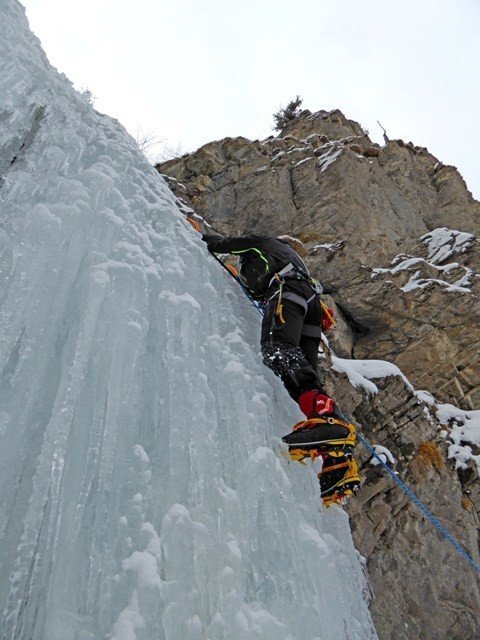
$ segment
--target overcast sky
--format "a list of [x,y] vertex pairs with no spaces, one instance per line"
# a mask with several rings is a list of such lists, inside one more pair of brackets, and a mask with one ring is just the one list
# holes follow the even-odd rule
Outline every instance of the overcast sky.
[[474,195],[480,199],[480,0],[248,0],[86,0],[71,2],[64,0],[23,0],[33,32],[39,37],[52,64],[67,75],[78,88],[92,91],[97,109],[118,119],[135,137],[138,132],[154,135],[171,147],[191,151],[212,140],[236,135],[263,139],[272,133],[273,113],[298,94],[304,99],[303,107],[313,110],[338,108],[368,129],[373,140],[382,142],[379,119],[389,136],[424,146],[445,163],[457,165]]

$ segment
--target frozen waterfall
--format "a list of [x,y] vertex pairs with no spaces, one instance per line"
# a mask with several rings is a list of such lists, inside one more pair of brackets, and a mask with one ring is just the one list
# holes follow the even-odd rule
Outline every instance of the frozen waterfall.
[[48,61],[28,27],[23,8],[16,0],[0,1],[0,639],[17,640],[371,640],[376,637],[367,608],[363,575],[351,539],[347,517],[340,508],[323,509],[314,472],[281,458],[279,439],[301,415],[273,374],[262,365],[259,353],[259,316],[176,209],[174,197],[119,123],[97,112]]

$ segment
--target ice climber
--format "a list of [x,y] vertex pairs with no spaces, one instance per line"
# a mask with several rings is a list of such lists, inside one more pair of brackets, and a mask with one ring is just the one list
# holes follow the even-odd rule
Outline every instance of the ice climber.
[[287,235],[276,237],[257,235],[234,237],[204,234],[202,238],[212,253],[237,255],[239,259],[239,279],[255,299],[265,304],[261,333],[261,347],[264,363],[281,378],[288,392],[308,419],[297,424],[292,432],[282,438],[289,448],[292,459],[301,461],[305,458],[322,458],[323,466],[319,476],[322,496],[325,503],[341,501],[359,485],[358,470],[352,456],[356,430],[346,419],[323,387],[323,381],[317,369],[319,345],[322,333],[332,318],[324,316],[320,298],[321,286],[311,276],[299,253],[305,254],[303,242]]
[[239,256],[240,278],[255,299],[264,302],[265,308],[261,333],[261,346],[264,363],[281,378],[288,392],[308,418],[324,415],[335,415],[335,402],[325,391],[317,368],[318,350],[322,332],[322,310],[320,304],[320,285],[311,277],[305,264],[299,254],[305,251],[302,241],[287,235],[276,237],[256,235],[248,235],[240,237],[224,237],[217,235],[202,235],[203,239],[211,252],[223,254],[229,253]]

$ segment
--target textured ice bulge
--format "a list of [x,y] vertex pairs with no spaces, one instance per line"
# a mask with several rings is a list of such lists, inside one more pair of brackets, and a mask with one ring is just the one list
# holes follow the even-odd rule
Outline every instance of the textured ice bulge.
[[278,439],[301,416],[277,379],[262,365],[258,347],[260,316],[231,279],[208,254],[204,245],[176,208],[174,197],[118,122],[100,114],[48,62],[37,40],[29,31],[23,8],[16,0],[0,0],[0,638],[4,640],[244,640],[369,640],[376,637],[368,612],[365,580],[350,537],[348,518],[340,508],[323,509],[314,472],[282,458]]

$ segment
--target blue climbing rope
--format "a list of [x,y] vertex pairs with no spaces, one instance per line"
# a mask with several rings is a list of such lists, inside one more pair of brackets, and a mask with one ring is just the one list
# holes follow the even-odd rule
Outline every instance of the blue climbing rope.
[[357,432],[358,439],[375,458],[416,505],[430,521],[444,536],[451,544],[467,561],[476,572],[480,573],[480,568],[460,544],[445,528],[442,524],[429,510],[426,506],[414,493],[399,477],[381,458],[365,436]]
[[[410,498],[428,519],[443,535],[450,543],[464,558],[476,572],[480,573],[480,567],[454,537],[447,531],[443,525],[429,510],[426,506],[404,482],[399,477],[381,458],[365,436],[357,432],[357,435],[359,440]],[[246,288],[237,277],[234,276],[217,256],[212,253],[215,258],[234,279],[238,282],[245,294],[258,311],[263,315],[264,311],[254,299]]]

